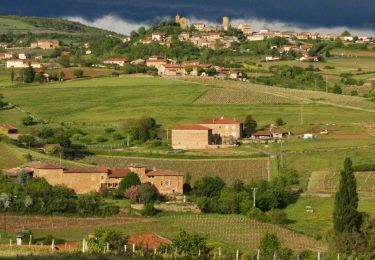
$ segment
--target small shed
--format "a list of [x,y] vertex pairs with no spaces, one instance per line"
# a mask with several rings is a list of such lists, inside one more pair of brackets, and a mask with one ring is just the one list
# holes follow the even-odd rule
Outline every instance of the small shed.
[[0,126],[0,136],[1,134],[3,135],[14,134],[18,134],[18,129],[8,124],[3,124],[1,125]]

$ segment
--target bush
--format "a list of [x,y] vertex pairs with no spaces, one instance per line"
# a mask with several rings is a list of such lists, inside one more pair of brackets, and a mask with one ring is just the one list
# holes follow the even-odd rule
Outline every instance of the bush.
[[253,208],[245,214],[250,217],[251,217],[263,222],[270,222],[270,217],[259,209],[257,208]]
[[287,214],[283,211],[279,209],[271,209],[268,213],[270,220],[271,223],[276,224],[286,224],[288,221]]
[[138,186],[134,185],[134,186],[129,187],[131,188],[126,189],[124,196],[132,202],[130,203],[133,203],[137,201],[139,197]]
[[144,207],[141,213],[144,216],[153,216],[157,214],[158,212],[155,208],[153,203],[151,201],[150,203],[146,203],[145,202]]
[[99,143],[108,141],[105,137],[101,136],[97,136],[95,140],[97,141],[95,142],[99,142]]
[[114,133],[113,135],[113,139],[116,140],[123,140],[124,138],[121,134],[117,133]]
[[105,133],[109,134],[114,132],[117,131],[113,128],[106,128],[104,129]]
[[75,69],[73,72],[74,76],[77,78],[78,78],[82,77],[84,73],[82,69]]
[[147,183],[139,185],[138,192],[139,190],[139,202],[144,203],[148,203],[156,201],[159,197],[159,195],[158,191],[154,185]]
[[131,172],[127,174],[121,181],[118,188],[118,193],[123,196],[125,191],[134,186],[140,185],[141,183],[139,176],[135,173]]
[[32,116],[28,115],[24,117],[21,120],[22,124],[26,126],[31,126],[37,124],[37,122]]

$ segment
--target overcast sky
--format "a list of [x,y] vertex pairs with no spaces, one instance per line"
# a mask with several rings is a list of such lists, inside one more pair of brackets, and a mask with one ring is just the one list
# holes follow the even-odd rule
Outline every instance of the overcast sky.
[[232,0],[228,1],[216,0],[135,0],[15,0],[0,0],[0,14],[45,16],[52,17],[62,17],[80,21],[92,25],[122,33],[128,33],[142,25],[149,25],[167,17],[174,17],[176,13],[186,16],[192,21],[203,21],[209,23],[220,23],[223,15],[231,16],[234,24],[244,21],[251,23],[256,30],[265,27],[277,30],[290,30],[330,31],[339,32],[347,28],[359,34],[375,34],[375,0]]

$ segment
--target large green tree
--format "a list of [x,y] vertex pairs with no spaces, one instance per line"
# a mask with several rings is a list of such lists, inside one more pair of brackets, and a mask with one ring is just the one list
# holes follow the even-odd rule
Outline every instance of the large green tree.
[[257,123],[252,116],[253,115],[248,115],[245,120],[243,124],[244,128],[244,136],[246,137],[250,137],[256,131]]
[[141,183],[139,177],[136,173],[131,172],[125,176],[121,181],[119,185],[118,192],[120,194],[123,196],[124,192],[128,189],[133,186],[140,185]]
[[343,233],[351,233],[356,232],[359,230],[361,223],[361,214],[357,211],[358,205],[358,196],[356,188],[356,181],[353,168],[351,158],[346,158],[344,162],[344,168],[341,172],[339,187],[335,197],[335,200],[333,216],[334,231],[337,236]]

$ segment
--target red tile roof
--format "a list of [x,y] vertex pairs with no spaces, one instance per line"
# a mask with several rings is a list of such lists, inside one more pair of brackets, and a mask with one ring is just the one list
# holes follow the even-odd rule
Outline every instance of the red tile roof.
[[11,125],[7,124],[2,124],[1,127],[6,129],[9,130],[17,130],[17,128],[16,128]]
[[64,173],[108,173],[108,170],[100,169],[101,168],[89,167],[77,167],[79,168],[74,168],[66,169],[65,168]]
[[240,122],[235,119],[227,118],[223,118],[224,117],[220,118],[212,118],[204,120],[198,123],[201,124],[240,124]]
[[131,235],[128,239],[128,243],[133,244],[135,244],[139,246],[143,249],[155,250],[156,249],[161,245],[170,245],[172,242],[169,240],[154,233],[150,232],[143,235]]
[[132,171],[130,171],[130,170],[126,168],[122,169],[118,169],[114,168],[113,169],[109,169],[109,173],[108,177],[111,178],[123,178]]
[[186,125],[181,125],[174,128],[172,129],[175,130],[207,130],[205,131],[210,130],[210,128],[197,124],[184,124]]

